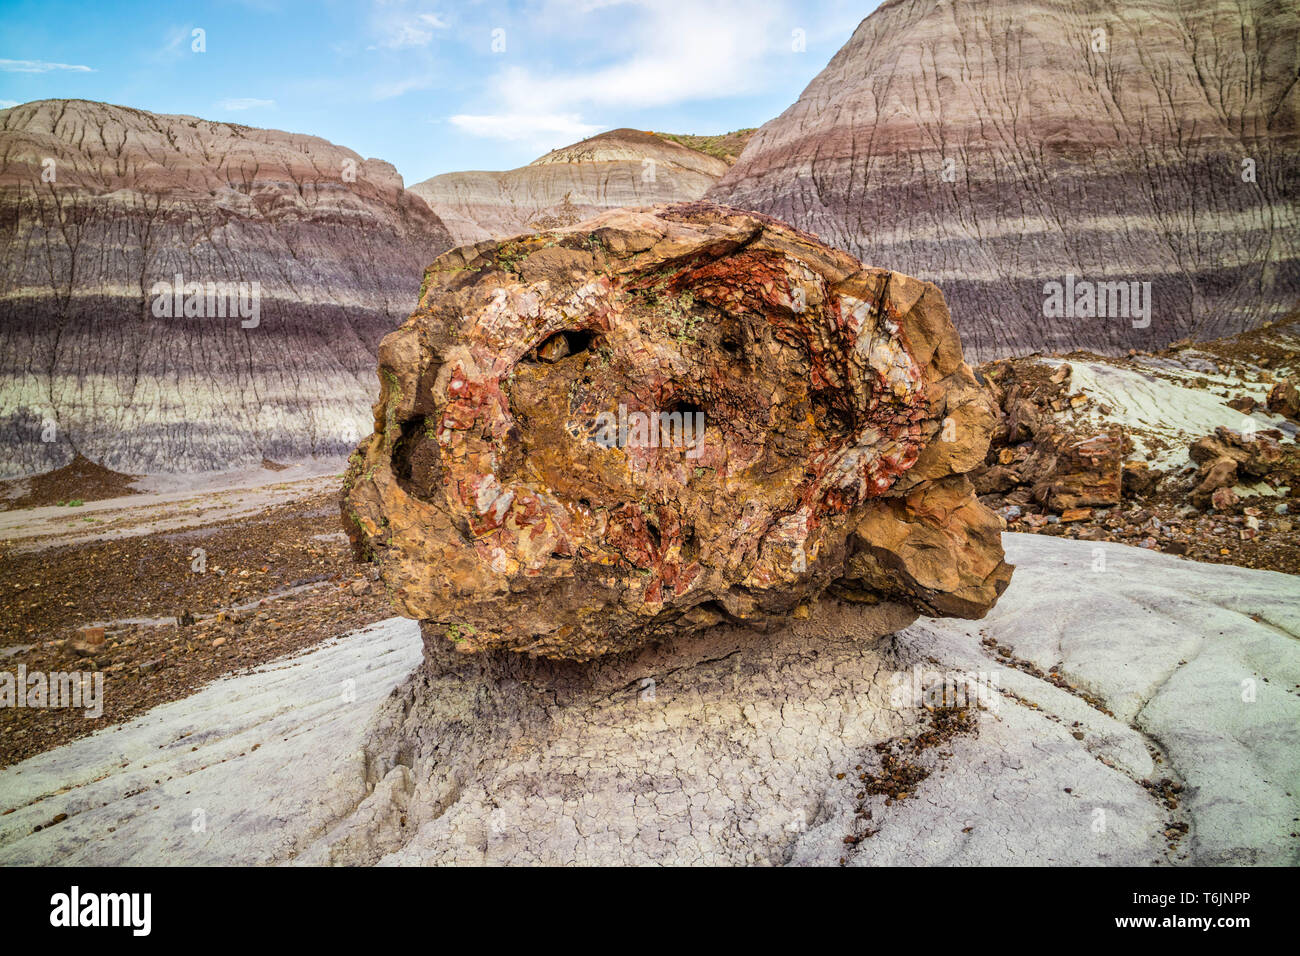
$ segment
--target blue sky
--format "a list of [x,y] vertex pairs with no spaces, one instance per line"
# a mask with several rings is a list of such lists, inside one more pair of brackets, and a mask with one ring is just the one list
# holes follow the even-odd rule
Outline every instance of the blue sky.
[[[0,0],[0,107],[42,98],[84,98],[140,108],[312,134],[395,164],[408,184],[452,170],[514,168],[549,150],[604,129],[626,126],[674,132],[715,133],[761,124],[784,110],[838,50],[879,0],[465,0],[441,3],[418,0],[170,3]],[[195,52],[195,29],[202,31],[204,52]]]

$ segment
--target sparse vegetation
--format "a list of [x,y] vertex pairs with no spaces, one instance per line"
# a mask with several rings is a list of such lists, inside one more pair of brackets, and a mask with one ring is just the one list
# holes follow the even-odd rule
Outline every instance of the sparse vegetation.
[[724,161],[729,165],[735,164],[757,128],[746,128],[727,133],[715,135],[702,135],[655,133],[659,137]]

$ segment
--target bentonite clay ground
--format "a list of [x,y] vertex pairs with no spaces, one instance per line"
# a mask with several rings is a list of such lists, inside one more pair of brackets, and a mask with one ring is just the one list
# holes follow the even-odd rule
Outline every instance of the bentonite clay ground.
[[[1299,680],[1290,664],[1289,579],[1202,565],[1107,544],[1104,570],[1078,545],[1013,534],[1019,584],[985,623],[921,621],[882,641],[852,640],[842,626],[809,641],[796,620],[782,657],[763,636],[748,643],[765,650],[748,665],[732,654],[705,653],[702,670],[645,665],[658,687],[647,703],[644,680],[616,680],[597,708],[560,708],[543,692],[525,713],[548,773],[496,738],[498,723],[464,717],[492,700],[410,673],[419,659],[413,624],[392,620],[342,641],[328,640],[392,612],[350,562],[333,523],[336,475],[239,492],[217,491],[154,507],[146,494],[104,504],[105,541],[75,543],[78,519],[26,511],[24,527],[0,524],[9,540],[0,562],[0,593],[2,669],[85,666],[54,643],[83,624],[142,604],[157,612],[181,592],[196,615],[260,598],[253,621],[106,627],[108,703],[99,721],[68,711],[0,710],[1,765],[53,751],[7,771],[0,852],[8,861],[267,863],[303,849],[303,832],[332,834],[300,861],[358,862],[386,853],[393,862],[611,860],[757,859],[826,864],[1041,861],[1086,863],[1285,862],[1294,859],[1293,763],[1283,742]],[[913,673],[914,664],[947,673],[999,673],[997,711],[939,707],[905,723],[887,676]],[[646,790],[655,803],[636,812],[624,781],[654,770],[658,782],[697,778],[708,793],[731,787],[720,812],[709,803],[704,828],[683,830],[676,816],[683,794]],[[593,841],[572,846],[563,828],[576,807],[590,807],[631,830],[604,851]],[[187,559],[195,538],[207,542],[210,581],[163,592],[152,563]],[[409,734],[459,744],[447,753],[449,773],[469,773],[448,791],[412,762]],[[1263,674],[1259,704],[1236,704],[1240,674]],[[1092,828],[1097,805],[1121,822],[1116,839],[1098,840]],[[195,799],[212,808],[213,832],[196,837],[189,825]],[[655,747],[613,746],[634,727],[658,735]],[[806,679],[812,674],[838,682],[845,697],[835,703]],[[357,678],[358,704],[344,705],[333,688],[348,675]],[[323,573],[297,600],[270,598],[298,581]],[[427,687],[431,709],[408,712],[411,688]],[[604,741],[628,767],[590,763]],[[751,791],[726,763],[759,775],[767,790]],[[49,597],[13,588],[36,579],[50,584]],[[111,722],[115,731],[57,748]],[[377,706],[383,719],[376,737],[364,737]],[[233,683],[208,684],[220,674],[253,672]],[[287,655],[295,659],[271,669],[250,666]],[[1189,722],[1190,701],[1214,703]],[[165,649],[166,666],[138,672]],[[712,704],[696,699],[706,685],[719,696]],[[419,813],[442,814],[426,833]],[[52,620],[48,633],[23,620]]]
[[[11,672],[101,672],[105,675],[103,716],[93,719],[72,708],[0,708],[0,767],[16,762],[165,702],[184,698],[221,675],[242,671],[392,615],[386,594],[351,557],[328,481],[313,480],[284,490],[285,500],[233,518],[216,508],[218,493],[166,507],[167,528],[154,531],[157,509],[139,507],[139,494],[94,512],[97,521],[113,529],[98,540],[63,543],[58,535],[33,542],[14,538],[0,543],[0,669]],[[84,496],[87,490],[72,486],[63,493]],[[205,553],[203,562],[195,564],[199,548]]]

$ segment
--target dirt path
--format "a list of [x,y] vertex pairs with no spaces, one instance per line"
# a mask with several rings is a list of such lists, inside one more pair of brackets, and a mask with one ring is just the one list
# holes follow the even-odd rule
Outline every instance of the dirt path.
[[[97,503],[105,531],[93,541],[77,528],[51,532],[42,508],[29,511],[29,526],[16,528],[23,551],[9,543],[0,552],[0,672],[19,673],[84,672],[103,673],[103,716],[88,718],[82,709],[0,707],[0,766],[11,764],[165,702],[183,698],[220,675],[237,672],[393,615],[383,587],[371,580],[367,567],[355,564],[340,525],[331,479],[318,478],[284,485],[190,496],[181,501],[141,502],[142,496]],[[46,532],[37,537],[23,534],[34,527]]]

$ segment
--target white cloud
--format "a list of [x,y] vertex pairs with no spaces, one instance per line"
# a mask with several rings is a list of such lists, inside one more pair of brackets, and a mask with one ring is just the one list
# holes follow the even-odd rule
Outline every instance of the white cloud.
[[618,32],[631,46],[612,63],[581,70],[543,71],[531,66],[509,66],[498,73],[490,83],[495,100],[505,103],[511,113],[525,114],[541,109],[579,112],[584,107],[635,109],[748,94],[765,88],[770,79],[769,57],[776,51],[789,51],[791,25],[798,25],[780,0],[713,0],[705,6],[694,0],[661,0],[615,3],[592,0],[553,0],[547,16],[563,18],[566,8],[574,19],[595,10],[602,19],[591,26],[607,32],[615,16],[621,21]]
[[414,90],[428,89],[432,84],[433,78],[429,75],[409,77],[405,79],[376,84],[372,89],[372,97],[377,100],[383,100],[397,97]]
[[83,65],[75,65],[34,60],[24,60],[0,59],[0,71],[7,72],[32,73],[42,73],[56,71],[89,72],[96,72],[93,68]]
[[434,12],[411,13],[404,9],[391,9],[389,4],[380,3],[380,12],[375,19],[375,28],[379,36],[377,43],[369,48],[401,49],[427,46],[432,40],[436,31],[448,29],[449,23]]
[[538,143],[544,145],[564,144],[590,136],[604,128],[583,122],[578,114],[528,114],[471,115],[461,114],[448,118],[453,125],[473,136],[516,142]]
[[276,102],[272,99],[246,98],[228,98],[221,101],[216,105],[220,109],[230,111],[240,111],[249,109],[274,108]]
[[6,100],[0,100],[0,109],[8,109],[19,105],[18,101],[10,100],[4,99]]

